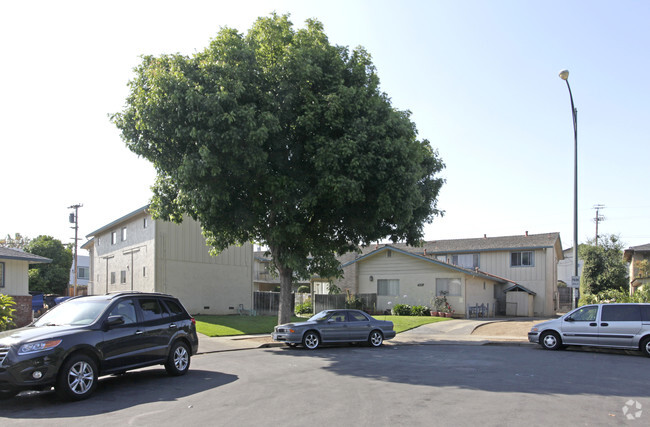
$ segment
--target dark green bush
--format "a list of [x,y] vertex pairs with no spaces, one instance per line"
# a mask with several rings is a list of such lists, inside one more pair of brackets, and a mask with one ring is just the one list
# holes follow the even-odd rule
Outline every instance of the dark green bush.
[[313,312],[313,308],[311,299],[308,299],[303,303],[296,306],[295,310],[297,314],[310,314]]
[[413,306],[411,309],[411,315],[414,316],[428,316],[430,315],[430,311],[428,307],[427,306],[423,306],[417,305],[419,306]]
[[407,304],[395,304],[393,307],[392,312],[394,315],[401,316],[410,316],[411,314],[411,306]]

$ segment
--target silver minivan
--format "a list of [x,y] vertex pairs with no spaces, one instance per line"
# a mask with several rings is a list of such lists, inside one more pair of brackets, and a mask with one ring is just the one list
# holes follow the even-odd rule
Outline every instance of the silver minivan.
[[639,350],[650,357],[650,304],[597,304],[584,306],[578,308],[557,319],[534,325],[528,335],[529,342],[540,344],[544,349],[556,350],[568,345],[597,346],[614,348]]

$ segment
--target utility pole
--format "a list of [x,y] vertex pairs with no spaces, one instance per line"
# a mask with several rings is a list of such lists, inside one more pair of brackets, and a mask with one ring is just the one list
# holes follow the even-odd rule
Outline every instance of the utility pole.
[[74,209],[74,213],[70,213],[69,218],[69,222],[75,224],[74,227],[70,227],[75,230],[74,243],[74,268],[73,272],[74,282],[74,289],[73,296],[77,296],[78,267],[78,209],[84,205],[81,204],[77,204],[68,207],[68,209]]
[[593,219],[596,225],[595,236],[595,246],[598,246],[598,236],[599,238],[598,230],[599,222],[605,220],[605,216],[599,215],[599,211],[605,208],[605,206],[601,204],[597,204],[592,207],[596,210],[596,215],[594,219]]

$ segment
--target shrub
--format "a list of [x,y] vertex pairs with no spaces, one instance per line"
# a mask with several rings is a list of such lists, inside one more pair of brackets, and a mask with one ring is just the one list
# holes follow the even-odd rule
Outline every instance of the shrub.
[[11,306],[15,306],[15,302],[11,296],[0,294],[0,331],[4,331],[16,325],[13,321],[13,314],[16,310]]
[[414,316],[428,316],[430,311],[428,307],[419,305],[417,306],[413,306],[411,309],[411,315]]
[[297,314],[310,314],[313,312],[313,308],[311,299],[308,299],[303,303],[296,306],[295,310]]
[[345,303],[345,307],[349,309],[355,309],[362,310],[363,308],[363,301],[357,297],[350,295],[347,296]]
[[395,304],[393,307],[392,312],[394,315],[401,316],[410,316],[411,314],[411,306],[407,304]]

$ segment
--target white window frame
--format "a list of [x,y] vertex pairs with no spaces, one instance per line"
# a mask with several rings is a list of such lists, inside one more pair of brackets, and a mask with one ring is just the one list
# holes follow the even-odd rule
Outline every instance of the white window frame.
[[443,296],[442,292],[445,291],[447,292],[446,296],[462,296],[462,280],[459,278],[436,278],[436,296]]
[[515,252],[511,252],[510,257],[510,266],[514,268],[527,267],[535,267],[535,255],[534,251],[517,251]]
[[389,297],[398,296],[400,293],[399,287],[400,283],[399,284],[399,279],[377,279],[377,296],[385,296]]

